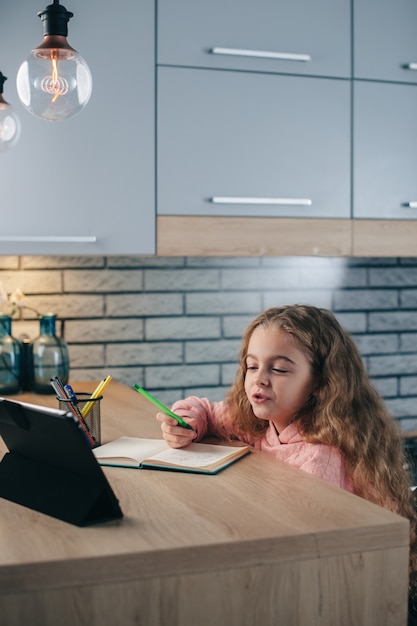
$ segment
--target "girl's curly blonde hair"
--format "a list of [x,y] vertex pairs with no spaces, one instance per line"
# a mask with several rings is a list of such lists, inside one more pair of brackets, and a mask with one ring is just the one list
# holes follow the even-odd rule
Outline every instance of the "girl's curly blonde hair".
[[249,341],[255,329],[259,327],[283,329],[294,337],[298,345],[310,362],[317,385],[314,395],[309,398],[306,405],[294,418],[307,442],[326,444],[338,448],[342,454],[356,494],[409,519],[410,523],[410,590],[414,596],[417,589],[417,543],[416,530],[417,516],[410,487],[411,482],[407,469],[407,462],[397,423],[389,413],[381,397],[372,386],[355,343],[330,311],[308,305],[289,305],[266,310],[248,326],[244,334],[240,355],[240,366],[227,399],[228,412],[232,415],[236,432],[246,432],[260,437],[268,426],[268,422],[256,418],[245,393],[244,384],[247,369],[246,362]]

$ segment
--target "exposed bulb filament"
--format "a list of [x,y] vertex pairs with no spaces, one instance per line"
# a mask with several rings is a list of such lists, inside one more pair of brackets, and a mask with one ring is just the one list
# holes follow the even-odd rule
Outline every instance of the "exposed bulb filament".
[[45,92],[49,94],[53,95],[52,102],[55,102],[59,96],[65,95],[69,90],[69,86],[68,82],[65,78],[58,76],[58,56],[56,50],[51,50],[52,71],[52,75],[44,77],[41,82],[41,89]]

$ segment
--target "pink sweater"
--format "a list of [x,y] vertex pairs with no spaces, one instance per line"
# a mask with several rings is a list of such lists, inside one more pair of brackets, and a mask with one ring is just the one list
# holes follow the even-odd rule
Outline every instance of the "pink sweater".
[[353,492],[352,483],[346,471],[342,455],[338,449],[324,444],[314,444],[305,442],[299,432],[295,423],[288,425],[279,435],[271,421],[268,428],[261,438],[256,439],[234,432],[231,423],[225,420],[225,402],[211,402],[206,398],[199,398],[194,395],[174,403],[172,410],[185,418],[195,418],[197,422],[196,430],[197,436],[196,441],[200,441],[205,435],[221,435],[219,427],[221,423],[227,435],[241,440],[282,460],[341,488]]

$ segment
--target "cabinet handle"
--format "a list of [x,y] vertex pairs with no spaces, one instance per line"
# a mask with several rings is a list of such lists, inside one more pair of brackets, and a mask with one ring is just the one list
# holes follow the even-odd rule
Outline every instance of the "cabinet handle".
[[404,206],[410,208],[417,208],[417,201],[412,201],[404,203]]
[[288,53],[280,52],[273,52],[258,50],[242,49],[215,47],[208,51],[213,54],[241,56],[265,58],[293,61],[297,61],[306,62],[311,61],[311,56],[307,54]]
[[405,64],[404,67],[406,69],[413,70],[417,70],[417,62],[410,62],[412,63]]
[[45,235],[35,236],[8,235],[2,236],[0,234],[0,242],[25,243],[94,243],[98,240],[96,236],[49,236]]
[[274,205],[285,205],[308,206],[312,206],[312,200],[308,198],[278,198],[256,197],[219,197],[215,196],[210,198],[210,201],[215,204],[251,204]]

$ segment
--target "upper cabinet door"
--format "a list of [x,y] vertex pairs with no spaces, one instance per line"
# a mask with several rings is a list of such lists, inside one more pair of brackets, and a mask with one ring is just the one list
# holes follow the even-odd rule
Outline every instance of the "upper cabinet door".
[[350,218],[350,82],[345,80],[224,71],[163,67],[158,70],[158,214],[230,216],[323,217]]
[[157,63],[164,65],[172,65],[217,68],[282,73],[345,77],[351,77],[351,12],[349,0],[177,0],[158,0],[158,50]]
[[354,151],[353,155],[354,169],[353,177],[354,195],[354,218],[403,219],[417,219],[417,179],[416,174],[417,152],[417,85],[412,85],[362,81],[358,81],[354,87]]
[[11,103],[21,119],[22,131],[18,145],[0,155],[0,254],[120,254],[153,253],[155,248],[154,165],[154,73],[154,0],[120,0],[116,8],[99,0],[69,0],[64,3],[74,14],[68,25],[68,41],[85,59],[91,70],[93,82],[92,96],[85,109],[75,116],[64,121],[50,122],[34,117],[24,109],[17,97],[15,76],[22,61],[42,40],[42,24],[37,14],[49,3],[44,0],[21,0],[0,3],[1,71],[8,76],[4,93],[5,99]]
[[355,0],[354,6],[354,78],[417,83],[417,0]]

